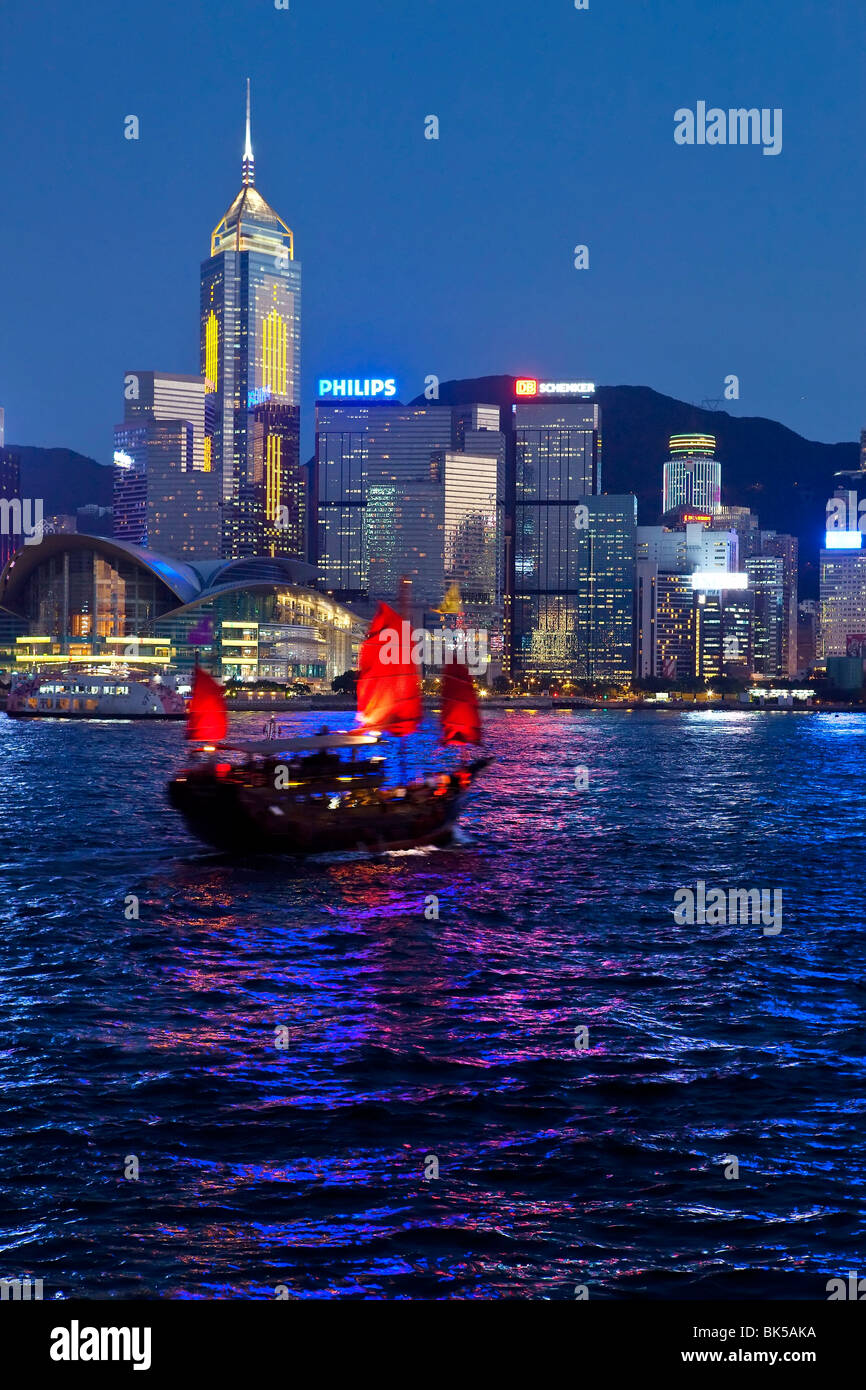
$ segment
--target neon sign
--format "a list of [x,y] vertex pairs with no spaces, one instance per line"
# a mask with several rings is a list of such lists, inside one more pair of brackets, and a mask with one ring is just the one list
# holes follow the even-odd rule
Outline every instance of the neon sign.
[[596,389],[595,383],[588,382],[542,381],[535,379],[520,378],[515,380],[515,392],[516,396],[535,397],[541,395],[585,395],[594,394]]
[[343,379],[318,379],[318,397],[361,399],[381,397],[391,398],[396,395],[396,378]]

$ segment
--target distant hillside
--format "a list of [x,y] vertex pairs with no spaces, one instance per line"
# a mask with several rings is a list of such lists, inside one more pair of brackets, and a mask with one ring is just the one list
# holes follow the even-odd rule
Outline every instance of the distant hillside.
[[78,508],[90,504],[106,507],[112,506],[112,470],[90,458],[71,450],[60,448],[43,448],[13,444],[8,447],[21,458],[22,495],[26,497],[43,498],[44,515],[75,514]]
[[[724,504],[747,506],[758,513],[762,527],[799,536],[803,594],[816,593],[817,558],[826,499],[832,491],[833,472],[858,466],[859,446],[855,443],[825,444],[806,440],[779,423],[759,417],[734,417],[724,411],[705,410],[639,386],[599,387],[598,396],[602,409],[602,488],[608,492],[633,492],[637,495],[640,524],[655,524],[661,509],[662,468],[670,434],[691,431],[710,433],[717,438],[717,455],[722,465],[722,495]],[[495,376],[477,379],[448,381],[440,386],[440,401],[446,404],[494,403],[507,410],[514,402],[512,377]],[[424,404],[422,395],[413,404]]]

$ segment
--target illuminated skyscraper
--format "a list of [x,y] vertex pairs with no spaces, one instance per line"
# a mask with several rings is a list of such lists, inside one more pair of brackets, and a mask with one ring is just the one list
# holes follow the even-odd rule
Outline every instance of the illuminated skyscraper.
[[306,475],[299,462],[301,267],[294,257],[294,234],[255,188],[255,168],[251,142],[248,81],[245,142],[241,190],[211,235],[211,254],[201,268],[201,366],[212,399],[213,425],[206,442],[206,460],[218,476],[222,511],[222,554],[228,558],[249,555],[303,557],[306,547]]
[[798,641],[798,568],[799,541],[795,536],[769,531],[759,531],[759,550],[753,553],[766,557],[776,557],[782,564],[783,583],[782,602],[783,611],[782,620],[780,675],[795,676],[798,669],[797,645]]
[[204,378],[194,376],[144,371],[127,372],[124,379],[124,421],[115,428],[114,471],[114,537],[171,555],[220,556],[220,515],[218,482],[206,460],[207,404]]
[[670,457],[664,465],[663,492],[663,514],[679,506],[686,505],[715,516],[721,503],[721,465],[715,458],[716,439],[712,436],[701,434],[679,434],[671,436],[669,445]]
[[318,566],[321,585],[348,600],[398,600],[402,577],[411,580],[411,601],[418,621],[436,610],[450,584],[458,584],[466,624],[480,628],[500,638],[502,621],[501,499],[505,446],[497,407],[405,406],[389,403],[319,401],[317,408],[318,532]]
[[[748,577],[738,561],[739,539],[736,529],[723,529],[717,518],[712,526],[700,521],[637,528],[637,617],[635,673],[640,677],[662,677],[670,680],[699,677],[714,679],[721,675],[741,677],[749,674],[752,648],[750,621],[752,597],[742,598]],[[717,591],[712,580],[716,571],[726,576]]]
[[507,634],[513,676],[624,682],[631,675],[635,558],[636,502],[634,495],[601,495],[601,413],[591,383],[544,383],[553,387],[513,406],[513,461],[510,471],[508,511],[513,514],[513,560],[509,559]]
[[785,603],[785,566],[782,558],[771,554],[754,555],[745,561],[745,567],[749,577],[749,587],[754,596],[753,669],[757,674],[770,677],[787,676],[786,658],[787,613]]
[[22,534],[20,522],[21,492],[20,459],[16,453],[4,447],[3,420],[3,411],[0,409],[0,572],[22,543]]

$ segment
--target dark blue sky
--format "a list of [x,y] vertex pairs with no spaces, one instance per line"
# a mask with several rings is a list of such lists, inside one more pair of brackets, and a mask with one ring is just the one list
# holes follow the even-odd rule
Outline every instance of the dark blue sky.
[[[866,421],[863,258],[866,6],[859,0],[593,0],[585,13],[564,0],[293,0],[287,13],[268,0],[152,0],[136,5],[44,0],[5,6],[0,19],[0,134],[7,164],[0,232],[0,401],[7,409],[7,442],[69,446],[109,462],[126,367],[198,372],[198,273],[212,230],[240,186],[244,77],[252,76],[257,186],[293,228],[304,277],[304,432],[309,445],[314,379],[320,374],[386,373],[397,377],[405,400],[423,388],[423,378],[518,373],[647,385],[689,401],[721,396],[726,374],[741,378],[736,413],[772,416],[813,439],[853,439]],[[674,111],[701,101],[716,105],[783,108],[783,153],[770,158],[754,147],[681,147],[674,143]],[[590,245],[590,270],[573,269],[573,247]],[[139,115],[141,140],[123,139],[123,118]],[[440,117],[440,141],[424,140],[424,116]]]

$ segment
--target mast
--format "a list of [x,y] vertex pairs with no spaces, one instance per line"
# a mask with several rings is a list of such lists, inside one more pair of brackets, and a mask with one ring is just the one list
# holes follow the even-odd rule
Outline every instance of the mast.
[[[404,574],[400,576],[399,587],[399,613],[403,624],[409,624],[409,638],[411,642],[411,626],[409,616],[410,612],[411,578]],[[405,787],[408,779],[406,743],[401,738],[399,746],[399,756],[401,781]],[[405,629],[401,627],[401,638]]]
[[242,163],[242,182],[244,186],[255,186],[255,164],[251,141],[250,89],[250,78],[246,79],[246,121],[244,153]]

